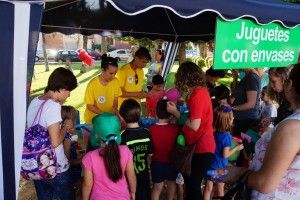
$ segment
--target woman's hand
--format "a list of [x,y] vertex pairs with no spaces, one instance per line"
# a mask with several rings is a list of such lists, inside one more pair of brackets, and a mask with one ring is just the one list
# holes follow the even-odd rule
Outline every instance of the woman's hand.
[[180,113],[177,109],[176,104],[174,102],[168,101],[167,104],[167,111],[173,115],[178,119],[180,117]]
[[235,148],[239,151],[240,151],[244,149],[244,145],[242,144],[239,145]]

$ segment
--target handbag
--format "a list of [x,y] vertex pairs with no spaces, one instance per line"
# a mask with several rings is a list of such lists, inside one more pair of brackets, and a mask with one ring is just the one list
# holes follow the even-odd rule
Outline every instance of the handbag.
[[184,175],[190,176],[191,172],[191,167],[192,157],[195,150],[196,146],[202,137],[203,135],[202,133],[195,143],[189,145],[185,145],[183,146],[179,144],[176,141],[173,147],[169,157],[170,165],[177,171]]
[[250,200],[251,198],[251,189],[247,186],[247,182],[248,176],[252,173],[249,169],[236,183],[232,185],[231,189],[226,193],[222,199],[223,200]]
[[[46,99],[41,105],[38,110],[31,126],[26,128],[24,138],[22,157],[21,168],[21,174],[25,179],[30,180],[44,180],[53,179],[57,175],[58,171],[57,172],[58,166],[55,151],[52,147],[48,130],[44,127],[40,125],[40,119],[44,105],[47,101]],[[38,118],[38,122],[36,125],[35,123]]]

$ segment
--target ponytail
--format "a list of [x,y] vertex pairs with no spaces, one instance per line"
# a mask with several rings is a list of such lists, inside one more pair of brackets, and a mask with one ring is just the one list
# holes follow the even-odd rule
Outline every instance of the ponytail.
[[116,183],[122,176],[122,172],[120,160],[120,153],[118,145],[116,141],[114,140],[110,140],[106,145],[100,155],[101,156],[104,158],[105,167],[109,177],[112,181]]

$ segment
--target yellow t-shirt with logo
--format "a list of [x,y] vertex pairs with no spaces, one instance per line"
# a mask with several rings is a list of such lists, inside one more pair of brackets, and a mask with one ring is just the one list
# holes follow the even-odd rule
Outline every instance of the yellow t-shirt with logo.
[[[114,98],[118,97],[122,95],[122,93],[118,79],[115,78],[106,85],[102,85],[100,81],[99,76],[97,76],[90,81],[87,86],[84,99],[85,104],[90,104],[95,106],[104,112],[113,112],[113,106]],[[85,111],[84,115],[85,121],[88,125],[92,123],[92,118],[97,115],[86,108]]]
[[[116,75],[117,79],[118,78],[121,88],[122,88],[127,92],[141,92],[144,80],[144,73],[143,69],[138,68],[137,67],[136,72],[130,67],[130,63],[126,64],[119,69]],[[126,98],[120,97],[119,96],[118,103],[119,107]],[[136,82],[135,76],[136,74],[138,78],[137,84]],[[134,98],[136,100],[140,103],[140,99]]]

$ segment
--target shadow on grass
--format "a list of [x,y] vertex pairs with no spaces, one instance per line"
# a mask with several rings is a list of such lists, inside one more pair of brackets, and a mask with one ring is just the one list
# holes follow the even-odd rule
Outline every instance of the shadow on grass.
[[81,84],[92,79],[93,77],[99,74],[98,70],[97,72],[96,70],[93,74],[86,78],[78,82]]
[[44,91],[45,87],[42,87],[31,91],[31,93],[36,93],[42,91]]

